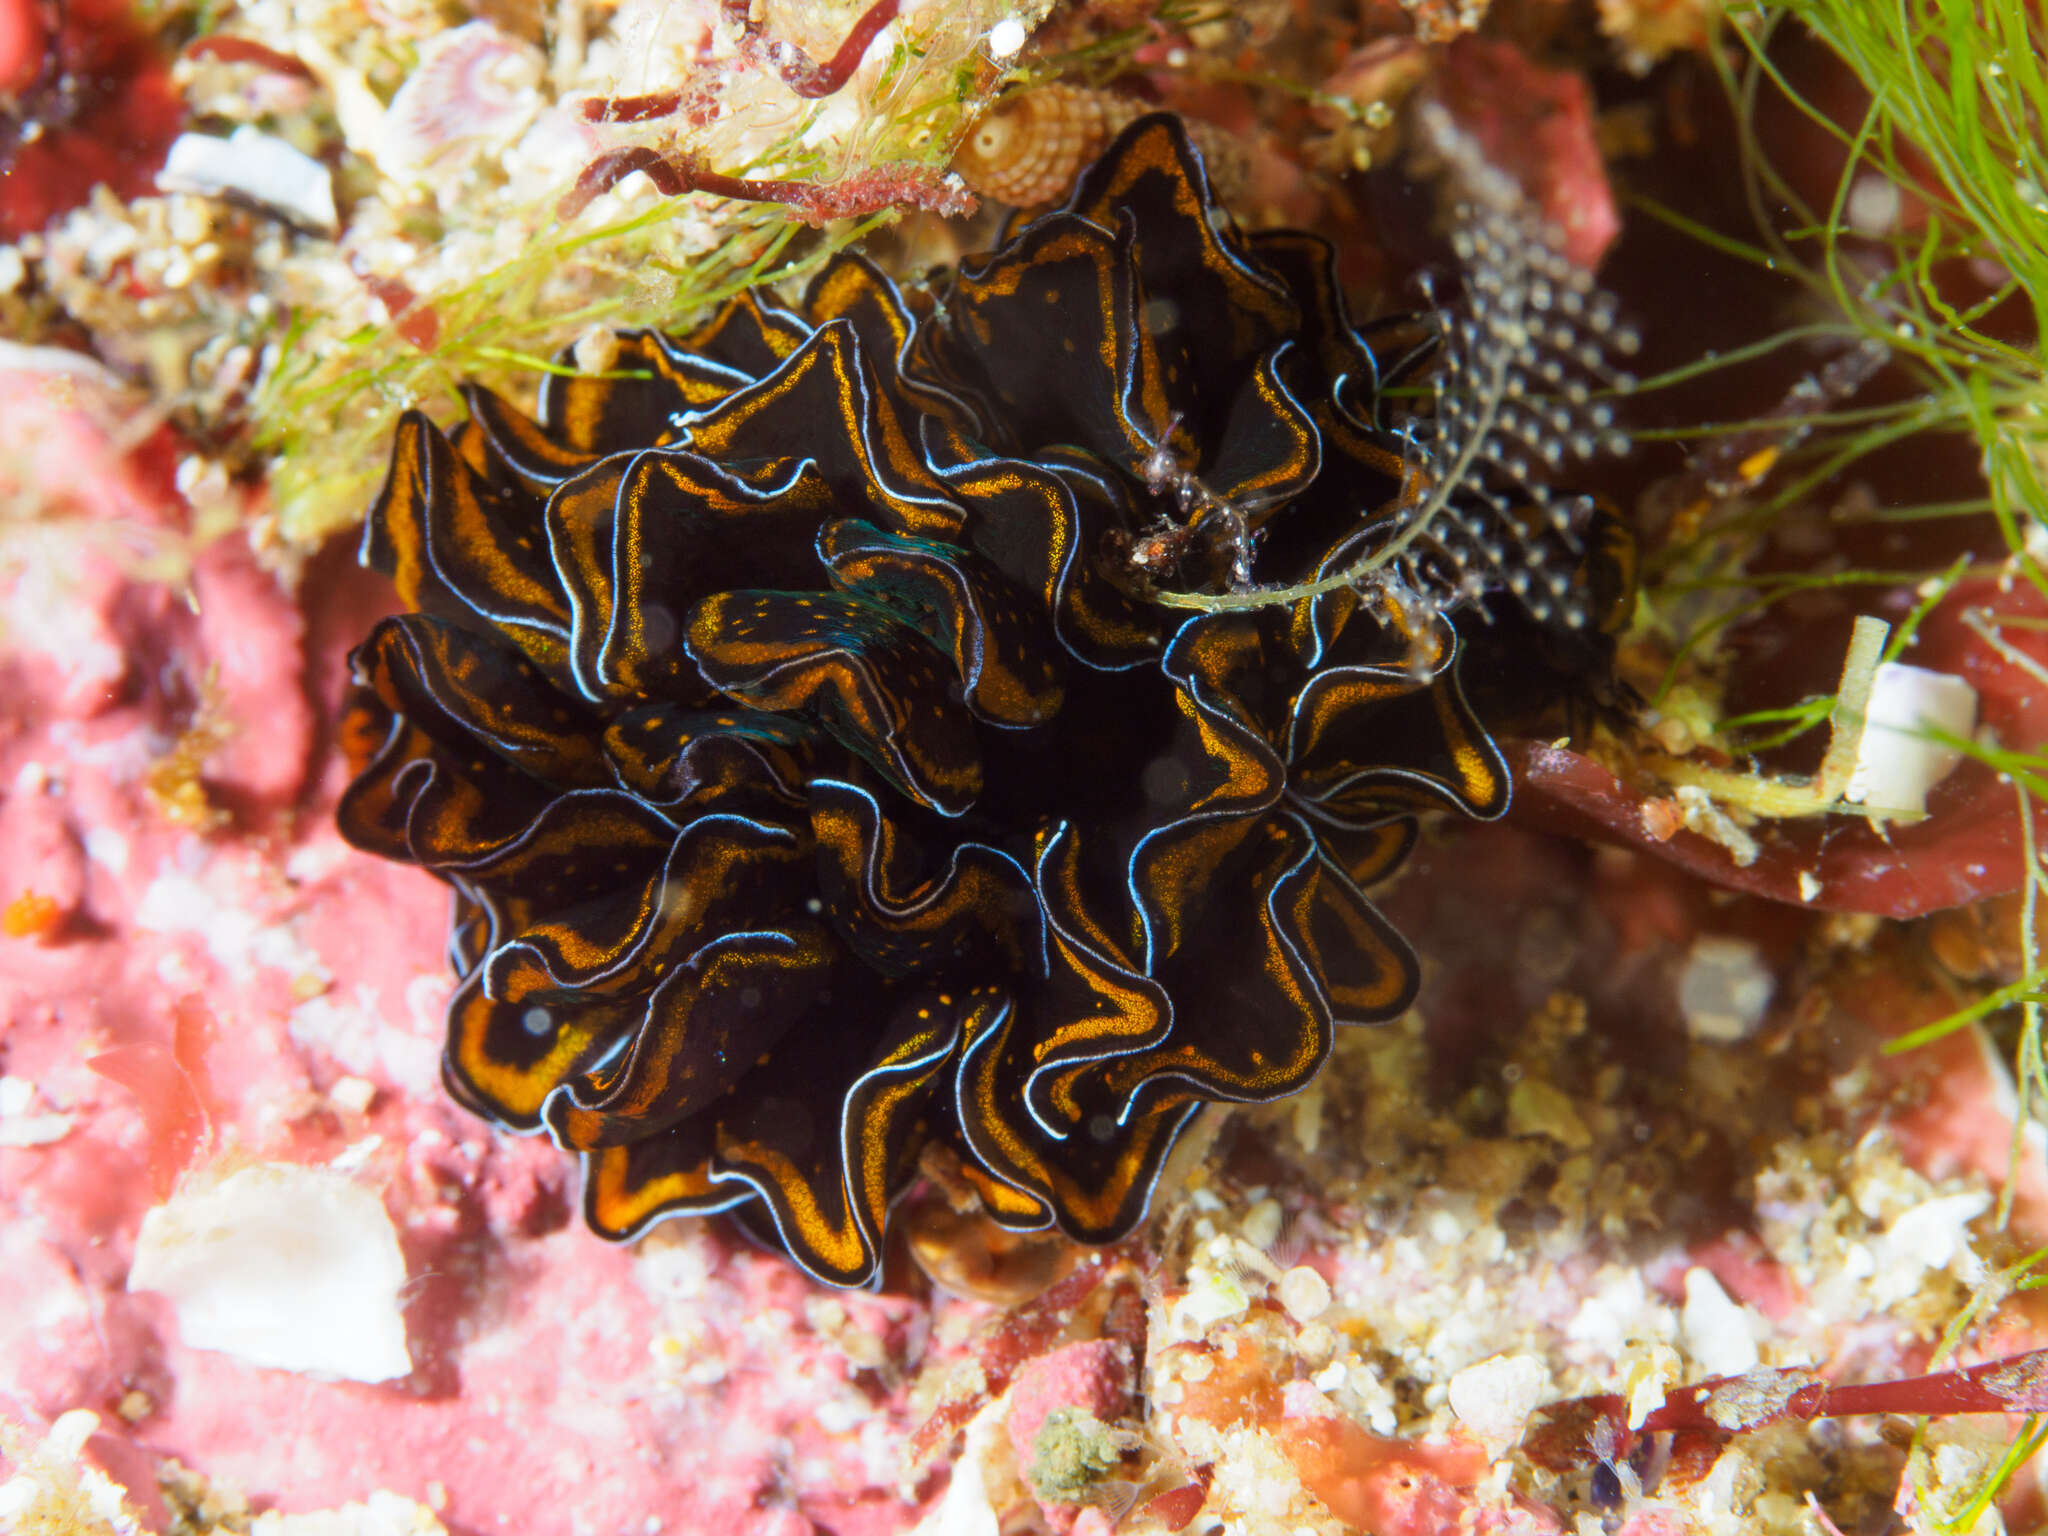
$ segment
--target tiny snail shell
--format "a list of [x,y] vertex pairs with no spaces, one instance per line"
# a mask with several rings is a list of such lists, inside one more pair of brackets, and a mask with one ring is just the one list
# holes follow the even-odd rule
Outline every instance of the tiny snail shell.
[[[1011,93],[984,115],[954,156],[952,167],[977,194],[1018,207],[1034,207],[1064,198],[1080,172],[1124,126],[1155,107],[1141,100],[1115,92],[1054,82]],[[1187,122],[1189,137],[1203,153],[1209,176],[1219,194],[1227,197],[1242,187],[1248,162],[1244,149],[1231,135],[1208,123]]]
[[1067,84],[1050,84],[1009,95],[982,117],[956,155],[952,166],[976,193],[1024,208],[1052,201],[1066,194],[1080,169],[1094,159],[1111,135],[1143,110],[1137,102],[1101,91]]

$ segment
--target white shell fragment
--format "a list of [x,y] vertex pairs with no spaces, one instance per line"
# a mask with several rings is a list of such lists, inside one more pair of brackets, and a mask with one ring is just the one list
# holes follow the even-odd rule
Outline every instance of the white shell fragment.
[[176,1306],[180,1334],[187,1346],[224,1352],[250,1364],[372,1383],[404,1376],[412,1370],[398,1295],[407,1278],[394,1227],[376,1193],[329,1169],[270,1162],[246,1167],[214,1183],[182,1191],[144,1215],[127,1289],[165,1293]]
[[1308,1323],[1321,1316],[1329,1309],[1333,1299],[1331,1288],[1320,1272],[1311,1266],[1300,1265],[1286,1271],[1275,1285],[1276,1296],[1287,1313],[1298,1323]]
[[159,191],[207,196],[236,196],[270,210],[291,224],[316,233],[332,234],[339,228],[329,168],[281,140],[245,125],[226,138],[194,133],[180,134],[155,180]]
[[1964,740],[1974,734],[1978,695],[1961,677],[1898,663],[1884,663],[1877,668],[1867,711],[1867,721],[1846,795],[1847,800],[1868,806],[1874,814],[1924,814],[1927,792],[1957,767],[1961,753],[1928,737],[1931,728]]

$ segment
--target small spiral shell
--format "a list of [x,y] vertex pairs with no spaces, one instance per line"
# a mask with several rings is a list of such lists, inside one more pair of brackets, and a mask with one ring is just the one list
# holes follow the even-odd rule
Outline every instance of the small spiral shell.
[[1053,201],[1067,193],[1080,169],[1093,160],[1115,132],[1144,111],[1142,104],[1104,91],[1057,83],[1012,93],[982,117],[954,157],[953,168],[978,195],[1025,208]]
[[[1007,95],[982,117],[954,157],[952,167],[976,194],[1020,208],[1036,207],[1064,198],[1078,175],[1127,124],[1157,107],[1124,94],[1056,82]],[[1231,134],[1209,123],[1190,121],[1185,124],[1190,138],[1203,155],[1208,175],[1218,194],[1227,200],[1244,188],[1249,162],[1244,145]]]

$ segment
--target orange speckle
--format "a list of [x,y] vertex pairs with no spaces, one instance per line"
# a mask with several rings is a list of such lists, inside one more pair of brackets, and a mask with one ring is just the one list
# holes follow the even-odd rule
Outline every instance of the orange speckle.
[[60,926],[65,915],[59,903],[52,897],[28,890],[10,902],[0,914],[0,931],[10,938],[47,938]]

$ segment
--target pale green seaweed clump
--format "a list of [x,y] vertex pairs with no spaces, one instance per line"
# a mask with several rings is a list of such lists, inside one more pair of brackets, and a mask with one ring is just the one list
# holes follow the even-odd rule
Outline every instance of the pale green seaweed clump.
[[[2048,314],[2048,195],[2040,126],[2048,117],[2048,36],[2037,10],[2017,0],[1965,6],[1946,0],[1790,0],[1733,7],[1715,59],[1735,110],[1755,238],[1707,230],[1655,205],[1644,205],[1726,253],[1789,278],[1806,290],[1813,320],[1638,385],[1651,391],[1794,347],[1817,348],[1833,359],[1768,415],[1654,434],[1733,443],[1768,470],[1681,526],[1645,572],[1652,624],[1673,649],[1660,697],[1695,653],[1712,650],[1727,627],[1811,586],[1886,586],[1938,576],[1933,602],[1965,571],[1838,570],[1755,576],[1745,568],[1764,533],[1881,448],[1916,439],[1959,437],[1975,446],[1983,491],[1928,504],[1831,507],[1834,523],[1991,517],[2003,535],[2014,574],[2043,588],[2041,554],[2048,549],[2048,390],[2040,344]],[[1758,110],[1774,96],[1834,138],[1847,155],[1823,208],[1801,193],[1757,135]],[[1858,116],[1832,117],[1778,67],[1772,43],[1789,23],[1802,24],[1843,59],[1869,92]],[[1920,386],[1901,398],[1868,406],[1853,401],[1863,382],[1888,362]],[[1756,723],[1809,729],[1827,720],[1831,702],[1814,699],[1796,718]],[[1918,616],[1903,626],[1894,649],[1908,643]]]
[[[740,288],[797,276],[895,212],[885,196],[844,199],[860,217],[834,218],[834,195],[882,172],[928,199],[946,196],[945,163],[998,80],[989,37],[1021,40],[1045,9],[1041,0],[902,7],[842,86],[821,95],[801,94],[777,68],[788,57],[827,61],[869,10],[848,0],[803,7],[769,6],[756,21],[727,6],[628,3],[589,23],[575,0],[556,7],[544,38],[527,41],[474,21],[410,40],[410,71],[390,69],[391,37],[353,43],[353,8],[251,0],[213,15],[218,36],[261,24],[318,74],[345,152],[341,182],[347,213],[333,242],[311,242],[275,273],[278,317],[251,402],[255,443],[267,464],[279,534],[304,546],[357,519],[380,474],[392,420],[411,405],[451,419],[462,410],[454,386],[467,379],[525,397],[565,347],[589,337],[574,365],[603,372],[602,329],[654,325],[673,329]],[[781,205],[692,194],[665,198],[640,175],[563,203],[593,160],[631,147],[726,176],[816,187],[805,211],[817,234]]]
[[[1873,660],[1902,660],[1929,614],[1968,580],[2023,581],[2048,596],[2048,396],[2040,343],[2048,313],[2048,212],[2039,128],[2048,112],[2047,40],[2038,12],[2015,0],[1968,8],[1940,0],[1785,0],[1784,4],[1732,6],[1713,55],[1733,107],[1754,232],[1713,231],[1646,200],[1639,205],[1729,255],[1784,277],[1803,290],[1801,322],[1637,384],[1642,393],[1748,366],[1770,354],[1805,348],[1828,359],[1760,415],[1637,434],[1703,443],[1674,498],[1664,542],[1647,551],[1641,601],[1625,658],[1661,718],[1658,746],[1681,757],[1703,745],[1745,759],[1842,720],[1871,667],[1845,667],[1843,691],[1737,717],[1718,705],[1729,632],[1783,603],[1831,590],[1850,598],[1912,587],[1920,599]],[[1874,566],[1837,559],[1755,567],[1775,535],[1875,523],[1897,526],[1978,519],[1989,553],[1915,566],[1908,538],[1898,562]],[[1970,447],[1982,479],[1934,501],[1898,504],[1858,478],[1883,475],[1866,461],[1888,447],[1947,440]],[[1844,161],[1822,203],[1805,194],[1758,133],[1765,104],[1787,106],[1837,140]],[[1802,24],[1836,53],[1868,93],[1848,114],[1831,113],[1780,65],[1779,39]],[[1806,784],[1788,801],[1778,781],[1709,769],[1707,790],[1748,817],[1862,812]],[[2025,799],[2048,785],[2047,764],[2031,743],[1951,742],[2011,777]],[[2013,666],[2040,668],[2004,635],[2034,622],[1993,605],[1964,619]],[[1858,391],[1883,368],[1913,387],[1867,404]],[[1706,782],[1674,759],[1656,770],[1673,782]]]
[[[1923,228],[1904,222],[1894,241],[1897,270],[1883,282],[1852,293],[1831,243],[1822,267],[1846,314],[1925,367],[1946,410],[1978,438],[1992,509],[2016,549],[2048,527],[2048,385],[2043,378],[2042,338],[2048,331],[2048,171],[2048,36],[2038,7],[2016,0],[1963,5],[1953,0],[1788,0],[1785,9],[1853,67],[1873,98],[1849,145],[1852,160],[1828,216],[1831,228],[1843,221],[1859,169],[1870,168],[1925,210]],[[1959,310],[1945,301],[1934,269],[1954,260],[1979,262],[1996,280],[1991,294]],[[2032,314],[2031,337],[2015,342],[1990,317],[2010,299]],[[1920,172],[1908,158],[1916,152],[1932,173]]]
[[[1817,589],[1917,590],[1919,600],[1883,647],[1883,661],[1905,658],[1924,619],[1971,581],[1963,622],[2001,663],[2047,687],[2048,669],[2014,639],[2041,628],[2038,598],[2048,598],[2048,239],[2048,27],[2029,0],[1783,0],[1731,7],[1718,61],[1740,130],[1755,238],[1735,238],[1650,207],[1724,252],[1790,277],[1806,290],[1812,320],[1640,386],[1651,390],[1797,344],[1832,349],[1835,359],[1767,416],[1706,429],[1747,455],[1735,493],[1710,497],[1648,563],[1635,639],[1662,662],[1652,702],[1668,714],[1697,716],[1693,734],[1739,756],[1768,750],[1839,717],[1848,691],[1738,718],[1721,716],[1712,699],[1723,639],[1734,625]],[[2048,1058],[2042,1006],[2048,991],[2036,913],[2048,883],[2036,827],[2048,794],[2048,743],[1997,741],[1981,732],[1972,738],[1931,735],[1997,771],[2015,800],[2023,854],[2015,976],[1942,1019],[1890,1042],[1888,1053],[1909,1051],[1987,1021],[2011,1041],[2017,1099],[2009,1176],[1996,1209],[2000,1226],[2010,1216],[2020,1159],[2040,1156],[2025,1134],[2048,1113]],[[1749,569],[1770,533],[1846,481],[1852,490],[1824,509],[1829,523],[1909,525],[1952,519],[1980,519],[1989,551],[1931,569],[1861,569],[1839,563],[1764,574]],[[1941,500],[1900,506],[1854,486],[1867,458],[1891,445],[1946,439],[1970,446],[1982,481]],[[1760,106],[1776,97],[1833,137],[1846,156],[1823,207],[1803,195],[1756,133]],[[1868,95],[1852,115],[1833,116],[1781,68],[1774,36],[1802,24],[1854,73]],[[2048,1435],[2048,1423],[2029,1416],[2002,1455],[1966,1489],[1943,1529],[1970,1529]],[[2038,1253],[1985,1289],[1948,1331],[1951,1344],[1988,1303],[2038,1284]],[[1915,386],[1874,404],[1855,399],[1856,388],[1885,364]]]

